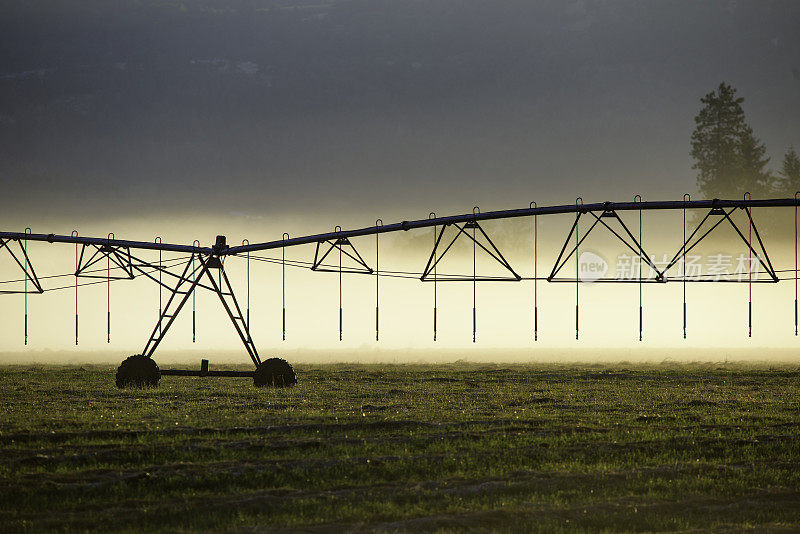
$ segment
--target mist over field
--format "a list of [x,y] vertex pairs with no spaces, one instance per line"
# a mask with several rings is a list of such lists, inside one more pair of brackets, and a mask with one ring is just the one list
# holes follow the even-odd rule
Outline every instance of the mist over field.
[[[475,348],[399,349],[362,346],[355,349],[284,349],[280,347],[263,350],[262,357],[280,356],[292,362],[304,365],[390,364],[399,365],[436,364],[478,367],[527,364],[596,365],[600,367],[611,365],[648,365],[666,369],[687,364],[691,364],[710,369],[728,364],[764,366],[768,363],[778,366],[797,363],[797,350],[790,348],[760,347],[745,348],[737,347],[705,347],[633,348],[629,347],[607,348],[572,347],[567,349],[534,347],[523,349]],[[71,351],[67,350],[36,350],[32,351],[7,351],[0,353],[0,365],[64,365],[72,367],[116,366],[120,359],[120,350]],[[244,351],[221,348],[203,349],[196,348],[185,350],[165,350],[159,352],[158,361],[162,368],[180,367],[199,368],[201,359],[209,359],[211,369],[229,368],[233,367],[247,369],[251,366]]]

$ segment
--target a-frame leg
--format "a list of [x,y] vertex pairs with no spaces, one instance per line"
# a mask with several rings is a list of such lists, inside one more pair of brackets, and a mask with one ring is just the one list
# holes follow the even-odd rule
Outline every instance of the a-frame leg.
[[[204,273],[208,273],[210,257],[205,259],[201,256],[199,256],[200,265],[189,274],[189,269],[192,264],[192,260],[188,261],[175,287],[171,289],[171,293],[155,326],[151,335],[146,344],[142,354],[146,356],[151,357],[173,323],[178,314],[188,300],[192,293],[196,288]],[[190,276],[192,279],[188,289],[184,291],[180,289],[190,282]],[[182,295],[177,299],[175,297],[179,295]]]
[[[199,283],[205,275],[210,283],[210,287],[219,297],[251,359],[256,367],[261,363],[258,353],[249,330],[249,326],[244,318],[230,283],[219,258],[213,256],[205,258],[199,256],[200,265],[190,272],[191,260],[187,264],[171,294],[164,308],[142,353],[146,356],[151,357],[174,322],[179,313],[198,286],[207,287]],[[219,273],[219,281],[215,280],[212,269],[217,269]],[[188,290],[181,289],[188,285]]]
[[[257,368],[261,362],[254,343],[251,336],[247,322],[243,315],[223,266],[220,264],[219,269],[220,277],[219,284],[214,278],[211,272],[207,270],[205,272],[209,279],[214,290],[219,297],[222,304],[233,324],[248,353]],[[228,297],[231,302],[228,302]]]

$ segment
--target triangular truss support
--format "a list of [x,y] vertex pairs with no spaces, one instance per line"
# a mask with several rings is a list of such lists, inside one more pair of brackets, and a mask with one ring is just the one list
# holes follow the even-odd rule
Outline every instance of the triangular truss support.
[[[561,250],[550,274],[547,278],[547,282],[558,281],[565,281],[576,282],[574,278],[565,279],[555,277],[566,264],[576,253],[580,246],[597,226],[603,226],[609,231],[632,252],[637,259],[648,265],[655,274],[654,278],[641,279],[642,282],[664,282],[663,271],[659,271],[655,264],[639,242],[614,209],[604,209],[599,216],[593,211],[577,211],[575,220],[565,240]],[[589,228],[573,247],[565,254],[573,237],[576,233],[580,219],[583,214],[589,214],[595,219]],[[616,231],[603,219],[612,219],[617,220],[621,228],[621,232]],[[608,281],[621,281],[618,279],[604,279]]]
[[[455,223],[450,223],[443,225],[437,236],[433,249],[421,276],[420,280],[424,282],[429,281],[439,282],[458,281],[521,281],[522,277],[515,272],[513,268],[480,225],[477,220],[469,220],[462,225]],[[473,242],[473,246],[479,247],[500,264],[510,274],[506,276],[479,276],[441,275],[433,275],[434,270],[454,244],[463,234]],[[458,231],[445,248],[439,253],[443,236],[448,226],[454,226]],[[488,248],[466,230],[471,230],[480,233],[486,241]]]
[[[665,274],[681,260],[715,229],[727,221],[747,247],[749,251],[758,261],[770,278],[769,282],[776,283],[780,280],[766,251],[765,246],[755,224],[749,207],[725,209],[716,206],[711,208],[695,229],[686,240],[662,272]],[[756,238],[761,254],[754,248],[752,243],[743,233],[730,216],[737,209],[742,209],[746,212],[749,226]],[[713,215],[720,218],[700,236],[696,237],[704,225]],[[725,281],[735,282],[740,280],[727,279]],[[749,280],[742,280],[742,282],[748,282]],[[683,277],[687,276],[684,271]]]
[[[134,279],[134,271],[129,247],[91,244],[89,245],[84,244],[81,249],[78,262],[78,266],[74,274],[76,277],[105,279],[114,280]],[[121,269],[124,275],[110,274],[110,268],[106,275],[99,274],[102,270],[102,268],[90,270],[90,268],[99,264],[103,259],[108,259],[107,267],[113,265],[113,269]]]
[[0,294],[20,294],[35,293],[40,294],[45,292],[37,276],[34,268],[27,253],[26,248],[19,240],[16,240],[20,250],[19,253],[15,253],[9,244],[13,240],[0,238],[0,249],[6,249],[15,262],[20,268],[25,276],[25,280],[29,280],[33,286],[33,290],[29,290],[25,289],[21,291],[17,290],[0,290]]
[[[348,238],[338,238],[336,239],[317,242],[316,245],[315,255],[311,270],[322,272],[336,272],[358,274],[373,274],[374,270],[369,266],[353,245]],[[345,255],[356,263],[358,267],[350,267],[344,268],[340,267],[334,267],[323,263],[333,250],[339,250],[341,254]],[[328,246],[324,253],[320,254],[320,247],[323,243]]]

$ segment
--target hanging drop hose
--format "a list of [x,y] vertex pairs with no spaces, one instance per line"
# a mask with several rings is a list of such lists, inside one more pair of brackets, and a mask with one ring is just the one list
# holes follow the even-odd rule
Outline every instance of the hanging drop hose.
[[[286,339],[286,304],[285,281],[286,280],[285,273],[286,264],[285,257],[285,244],[281,247],[282,249],[282,319],[282,340],[285,341]],[[289,239],[289,233],[283,233],[282,238],[284,242]]]
[[[161,272],[162,264],[162,252],[160,248],[158,251],[158,312],[157,317],[159,328],[159,334],[163,333],[162,332],[162,323],[161,319],[162,307],[162,270]],[[162,244],[162,239],[158,235],[154,240],[155,243]]]
[[[473,247],[473,317],[473,343],[476,343],[477,324],[476,301],[476,290],[477,286],[476,281],[476,245],[477,247],[476,234],[477,221],[475,218],[473,221],[472,233]],[[473,215],[479,214],[480,210],[478,206],[473,207]]]
[[[376,296],[375,319],[376,341],[379,341],[379,280],[380,276],[379,265],[379,233],[375,233],[376,241],[376,267],[375,271],[376,285]],[[380,218],[375,221],[375,226],[382,226],[384,222]]]
[[683,199],[683,234],[682,257],[682,268],[683,279],[682,283],[683,299],[683,338],[687,339],[687,313],[686,290],[686,280],[687,276],[686,269],[686,202],[692,199],[689,194],[684,194]]
[[644,252],[642,237],[642,211],[641,207],[642,197],[638,194],[634,196],[634,202],[639,202],[639,208],[638,212],[639,218],[639,251],[638,286],[639,308],[639,341],[643,340],[642,330],[643,332],[643,315],[642,292],[642,256]]
[[[78,309],[78,271],[79,267],[78,246],[76,241],[75,248],[75,279],[74,284],[75,292],[74,296],[75,312],[75,345],[78,345],[79,332]],[[71,234],[72,237],[78,237],[78,233],[77,230],[73,230]]]
[[[246,326],[248,334],[248,338],[251,339],[250,332],[250,253],[251,252],[247,251],[246,256]],[[242,246],[248,245],[251,243],[246,239],[242,239]]]
[[[23,254],[25,257],[24,280],[24,345],[28,345],[28,306],[27,297],[28,293],[27,289],[28,273],[28,266],[29,264],[27,252],[27,236],[23,241]],[[31,228],[27,227],[24,232],[26,235],[31,233]]]
[[[342,330],[343,332],[343,319],[342,296],[342,245],[339,240],[340,238],[337,237],[337,246],[339,253],[338,285],[339,293],[339,341],[342,341],[343,337]],[[341,226],[337,225],[334,230],[336,232],[341,232]]]
[[[576,280],[575,293],[576,297],[575,314],[575,324],[576,334],[575,339],[579,340],[579,294],[580,272],[579,249],[580,240],[579,237],[579,221],[581,214],[578,210],[576,213],[575,232],[576,242],[575,252],[576,262],[576,275],[575,282]],[[583,199],[579,196],[575,201],[576,207],[583,205]]]
[[[433,277],[434,281],[433,285],[434,289],[433,316],[433,341],[437,341],[437,267],[437,252],[436,248],[437,240],[437,226],[434,226],[433,239],[434,246],[433,251],[433,258],[434,262],[433,269]],[[435,212],[429,212],[429,219],[437,218]],[[442,231],[444,233],[444,226]]]
[[[534,298],[534,341],[538,341],[538,291],[537,268],[537,215],[533,215],[534,226],[533,239],[533,266]],[[529,204],[529,208],[533,208],[537,207],[537,203],[534,201]]]
[[[751,243],[752,239],[752,231],[753,223],[751,213],[749,208],[745,208],[748,216],[748,338],[752,337],[752,267],[753,263],[752,260],[752,247]],[[749,192],[745,192],[743,196],[743,200],[750,200],[751,196]]]
[[[110,253],[106,251],[107,267],[107,308],[107,343],[110,343],[110,326],[111,322],[110,301]],[[108,239],[115,239],[114,233],[112,232],[107,235]],[[159,323],[160,326],[160,320]]]
[[[196,343],[196,295],[197,291],[192,291],[192,343]],[[195,267],[195,259],[196,255],[193,251],[191,258],[193,277],[193,285],[196,281],[198,276],[197,271]],[[193,246],[199,249],[200,245],[200,241],[194,239]]]

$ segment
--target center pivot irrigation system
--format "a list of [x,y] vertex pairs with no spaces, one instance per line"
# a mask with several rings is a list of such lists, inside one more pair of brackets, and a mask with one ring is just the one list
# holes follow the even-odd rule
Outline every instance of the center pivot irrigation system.
[[[0,281],[0,294],[24,294],[24,337],[28,341],[28,294],[75,288],[75,340],[78,344],[78,287],[101,283],[107,284],[107,342],[111,334],[110,282],[144,276],[159,285],[159,317],[141,353],[126,358],[116,371],[117,386],[156,386],[162,375],[252,377],[256,386],[292,386],[297,380],[291,365],[280,357],[261,360],[250,330],[250,259],[281,264],[282,268],[282,338],[286,339],[285,266],[339,273],[339,339],[342,339],[341,275],[351,273],[375,276],[375,338],[380,339],[379,301],[381,276],[412,278],[434,283],[433,337],[436,341],[437,323],[436,283],[458,281],[473,282],[473,343],[477,335],[476,283],[533,281],[533,339],[538,340],[538,281],[575,283],[575,336],[579,339],[579,288],[582,280],[578,259],[580,246],[593,231],[607,232],[632,253],[631,257],[640,264],[636,278],[602,278],[600,282],[639,284],[639,339],[642,339],[642,283],[683,283],[683,334],[686,338],[686,282],[776,283],[782,280],[795,280],[795,336],[798,332],[798,194],[793,198],[755,200],[747,193],[742,200],[691,200],[688,194],[680,201],[643,201],[638,194],[632,202],[609,202],[586,204],[579,198],[572,205],[538,206],[533,201],[528,208],[486,212],[474,208],[472,213],[439,218],[432,212],[428,218],[385,225],[379,218],[373,226],[346,231],[337,226],[334,232],[291,238],[285,233],[280,240],[251,244],[246,240],[239,246],[228,246],[225,236],[217,236],[214,246],[169,244],[156,237],[154,242],[119,240],[112,233],[104,238],[79,236],[76,230],[70,236],[24,232],[0,232],[0,253],[4,248],[25,276],[21,279]],[[199,287],[217,295],[255,367],[254,371],[209,371],[208,360],[202,360],[200,370],[159,369],[152,357],[184,306],[191,300],[193,343],[196,330],[195,294]],[[767,276],[754,276],[750,267],[746,279],[721,279],[686,275],[686,255],[721,225],[731,227],[746,246],[751,264],[755,261]],[[434,229],[433,247],[423,271],[415,273],[379,270],[379,236],[384,233],[406,231],[427,228]],[[794,207],[795,269],[775,270],[752,217],[752,209]],[[483,221],[522,217],[533,218],[532,252],[533,276],[520,277],[479,223]],[[642,246],[642,212],[654,210],[683,210],[683,243],[667,264],[658,267]],[[549,275],[538,276],[537,217],[557,214],[574,214],[574,221]],[[37,278],[28,250],[28,241],[75,245],[75,272]],[[439,273],[437,267],[458,240],[467,241],[473,248],[473,271],[471,275],[448,275]],[[244,313],[225,271],[225,260],[230,256],[247,260],[247,294]],[[355,248],[353,238],[374,235],[376,244],[374,269]],[[503,276],[479,276],[476,272],[476,258],[479,249],[498,264]],[[316,249],[312,263],[286,259],[285,248],[315,243]],[[686,212],[690,209],[708,210],[687,236]],[[41,280],[74,277],[71,285],[45,288]],[[738,209],[745,213],[747,228],[740,228],[731,217]],[[133,252],[158,250],[158,261],[144,260]],[[575,277],[561,275],[570,259],[575,259]],[[281,249],[281,258],[261,257],[256,252]],[[748,331],[752,334],[752,288],[748,304]],[[622,212],[639,219],[637,226],[625,224]],[[161,259],[164,252],[183,254],[178,258]],[[643,278],[641,266],[645,264],[653,275]],[[165,304],[161,299],[161,287],[169,291]],[[4,289],[22,282],[22,290]],[[356,267],[343,267],[343,257]],[[791,273],[795,275],[781,278],[778,273]],[[79,283],[80,277],[97,280]],[[442,239],[449,228],[451,237]]]

